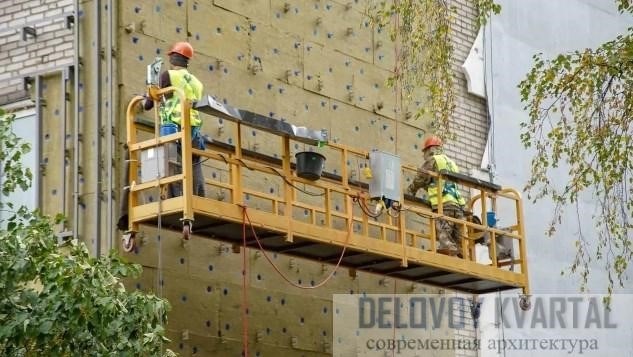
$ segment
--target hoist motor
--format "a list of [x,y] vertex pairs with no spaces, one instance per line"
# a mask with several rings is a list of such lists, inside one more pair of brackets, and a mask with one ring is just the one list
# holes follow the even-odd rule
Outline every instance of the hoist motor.
[[156,57],[154,61],[147,66],[146,81],[146,85],[160,86],[160,77],[161,69],[163,62],[162,57]]

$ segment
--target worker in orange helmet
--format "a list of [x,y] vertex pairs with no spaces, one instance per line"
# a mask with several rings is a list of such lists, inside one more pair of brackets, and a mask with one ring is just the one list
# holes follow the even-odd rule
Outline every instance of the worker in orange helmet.
[[[202,99],[203,85],[187,68],[194,54],[194,50],[189,42],[176,42],[167,53],[170,65],[170,69],[161,73],[159,86],[163,88],[174,86],[183,90],[187,99],[193,102]],[[181,123],[180,99],[177,95],[167,94],[160,104],[159,111],[161,136],[172,134],[180,131]],[[205,150],[205,143],[200,131],[202,121],[197,110],[190,109],[190,121],[192,129],[192,147],[198,149]],[[193,155],[192,159],[193,165],[193,195],[205,196],[205,191],[201,160],[199,156]],[[125,190],[122,195],[121,204],[121,215],[116,226],[121,230],[128,230],[128,209],[129,191]],[[169,187],[169,196],[174,197],[182,195],[182,183],[171,183]],[[154,106],[154,101],[146,97],[143,106],[145,110],[151,110]],[[179,168],[170,168],[170,175],[180,174],[180,166]],[[180,144],[177,145],[178,156],[181,152]]]
[[[159,83],[161,88],[172,86],[182,89],[188,100],[193,102],[201,100],[203,93],[203,84],[192,74],[187,69],[189,62],[194,54],[194,50],[189,42],[176,42],[167,53],[169,57],[170,69],[161,74]],[[175,95],[168,94],[160,104],[159,113],[161,121],[160,136],[176,133],[181,129],[181,114],[180,98]],[[198,110],[190,109],[190,120],[192,131],[192,148],[205,150],[204,139],[201,134],[202,121]],[[192,159],[193,163],[193,176],[194,184],[193,191],[194,195],[205,196],[205,189],[200,156],[194,155]],[[181,185],[177,183],[170,185],[170,197],[180,196],[182,191]],[[147,100],[144,108],[149,111],[153,106],[153,101]]]
[[[433,135],[424,140],[423,145],[424,163],[421,168],[422,170],[438,172],[445,170],[450,172],[459,173],[458,167],[453,160],[444,154],[442,140],[438,137]],[[458,255],[460,251],[461,241],[461,230],[459,225],[453,222],[441,219],[437,219],[435,224],[440,250],[448,250],[449,255]],[[443,214],[446,216],[462,219],[464,218],[464,209],[465,201],[461,196],[459,191],[455,183],[444,179],[444,184],[441,192],[442,196]],[[414,196],[421,187],[427,190],[427,198],[431,205],[434,212],[437,212],[438,198],[439,190],[437,186],[435,178],[424,173],[420,170],[408,188],[410,194]]]

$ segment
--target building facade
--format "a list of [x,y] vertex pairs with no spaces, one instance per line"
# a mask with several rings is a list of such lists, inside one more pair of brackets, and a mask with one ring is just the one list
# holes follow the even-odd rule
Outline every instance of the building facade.
[[[420,142],[427,133],[427,123],[409,118],[405,113],[416,108],[400,108],[393,90],[384,84],[394,69],[394,47],[386,33],[371,27],[364,13],[367,5],[361,1],[235,1],[231,0],[41,1],[10,0],[0,3],[0,106],[22,113],[24,131],[35,148],[33,170],[39,174],[28,202],[51,214],[62,213],[69,217],[66,225],[59,227],[60,235],[80,239],[97,255],[120,247],[120,233],[116,229],[124,173],[125,111],[128,101],[135,95],[145,93],[146,66],[158,56],[164,57],[172,42],[187,40],[196,48],[190,68],[203,83],[206,92],[228,104],[314,129],[326,128],[332,141],[366,150],[377,149],[399,155],[404,163],[421,164]],[[170,347],[182,355],[239,355],[242,348],[242,322],[239,301],[243,288],[241,256],[223,242],[195,238],[183,246],[178,234],[162,227],[145,227],[141,233],[143,245],[128,258],[143,265],[143,276],[129,287],[158,293],[170,300],[173,309],[169,316]],[[248,290],[251,316],[248,331],[253,356],[284,354],[310,356],[330,355],[338,342],[332,336],[332,294],[407,293],[439,293],[439,289],[365,273],[349,274],[343,268],[326,286],[312,291],[290,288],[255,250],[249,250]],[[470,0],[452,0],[458,15],[454,31],[456,108],[453,120],[456,139],[445,146],[466,173],[480,168],[488,134],[488,120],[486,100],[467,92],[467,80],[460,68],[471,50],[477,34],[476,9]],[[320,281],[331,266],[278,254],[275,261],[289,278],[302,282]],[[202,131],[208,139],[227,143],[234,128],[216,118],[206,117]],[[255,134],[245,136],[242,144],[252,150],[275,155],[277,149]],[[352,176],[360,174],[363,163],[347,163]],[[206,167],[205,172],[223,174],[218,168]],[[139,117],[151,118],[151,112],[139,113]],[[473,336],[473,331],[461,331],[462,336]],[[443,337],[448,330],[431,333]],[[271,192],[281,189],[270,183]],[[206,196],[219,194],[211,190]]]

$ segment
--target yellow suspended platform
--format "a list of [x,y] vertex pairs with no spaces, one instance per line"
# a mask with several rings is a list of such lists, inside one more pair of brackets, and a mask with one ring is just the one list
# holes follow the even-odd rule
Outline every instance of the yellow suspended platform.
[[[261,125],[267,118],[219,104],[209,97],[195,107],[202,113],[207,113],[234,123],[230,143],[209,142],[206,150],[192,149],[190,126],[186,119],[182,132],[159,137],[156,111],[154,123],[135,120],[135,110],[143,98],[135,97],[129,104],[127,114],[127,144],[130,156],[129,185],[129,231],[124,235],[123,248],[128,251],[134,249],[136,233],[140,224],[159,225],[168,229],[183,230],[183,238],[188,239],[193,230],[197,236],[243,245],[244,226],[252,224],[253,230],[246,229],[246,246],[297,256],[324,263],[337,264],[349,268],[351,274],[359,270],[474,294],[479,294],[520,288],[526,297],[529,293],[528,271],[522,202],[518,191],[459,175],[429,173],[437,178],[439,188],[448,176],[465,192],[470,192],[467,220],[460,220],[442,215],[442,203],[436,214],[418,198],[403,195],[398,209],[386,209],[375,219],[375,206],[367,196],[367,180],[361,177],[360,168],[352,163],[367,163],[368,152],[332,143],[322,148],[312,147],[326,156],[327,165],[320,179],[312,181],[297,176],[291,148],[306,147],[317,142]],[[141,182],[138,173],[143,150],[155,149],[180,140],[182,144],[182,173]],[[438,250],[434,223],[439,218],[458,223],[462,230],[462,250],[460,256],[450,256]],[[206,198],[193,195],[192,154],[201,156],[205,169]],[[252,148],[244,149],[244,137],[254,131],[265,137],[268,147],[277,141],[273,155]],[[142,200],[151,190],[164,192],[167,185],[182,181],[184,195],[171,198]],[[492,228],[487,225],[485,213],[491,210],[497,212],[505,225],[501,228]],[[156,99],[168,92],[183,95],[174,88],[160,89],[152,88],[149,93]],[[477,244],[486,236],[490,242],[489,254],[478,254]],[[416,171],[415,167],[402,165],[402,177],[412,177]],[[276,190],[265,189],[263,182],[275,183]],[[183,98],[185,118],[189,115],[188,102]],[[497,250],[510,247],[510,254],[503,255]],[[471,217],[481,217],[481,222]]]

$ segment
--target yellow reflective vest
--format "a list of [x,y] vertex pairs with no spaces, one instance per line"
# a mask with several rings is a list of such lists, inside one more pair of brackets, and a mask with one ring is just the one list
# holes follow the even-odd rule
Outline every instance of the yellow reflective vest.
[[[184,69],[170,70],[168,72],[170,80],[172,86],[179,88],[184,91],[185,97],[191,101],[198,101],[202,98],[203,86],[202,84],[194,75],[190,74],[188,70],[183,68]],[[167,124],[174,123],[180,126],[182,117],[180,99],[175,93],[162,104],[159,111],[162,124]],[[190,122],[192,127],[198,127],[202,124],[198,110],[190,109]]]
[[[465,201],[461,196],[459,190],[454,182],[443,180],[444,184],[442,195],[442,199],[443,205],[450,204],[462,206],[465,206]],[[459,173],[459,170],[456,164],[444,154],[433,155],[438,173],[444,170],[451,172]],[[435,181],[427,187],[427,197],[430,202],[432,207],[436,207],[438,203],[438,192],[437,183]]]

